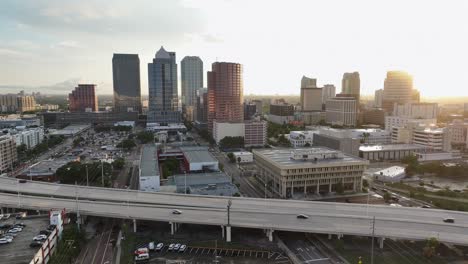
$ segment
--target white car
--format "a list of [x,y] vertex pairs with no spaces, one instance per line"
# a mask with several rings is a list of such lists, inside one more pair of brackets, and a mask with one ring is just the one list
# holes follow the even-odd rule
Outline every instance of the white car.
[[187,246],[185,245],[181,245],[179,249],[179,252],[184,252],[186,250]]
[[178,251],[180,249],[181,245],[182,244],[175,244],[173,249],[175,250],[173,251]]
[[162,249],[164,246],[164,244],[162,243],[158,243],[155,249],[157,251],[163,250]]
[[168,248],[168,251],[172,251],[174,248],[175,244],[170,244]]
[[22,231],[22,229],[17,227],[18,228],[13,228],[9,230],[8,229],[8,233],[17,233]]
[[142,253],[144,254],[140,254],[136,256],[135,257],[135,261],[139,261],[148,260],[150,258],[148,253]]
[[34,237],[33,240],[34,241],[42,241],[47,239],[47,236],[45,235],[38,235]]
[[0,238],[0,244],[7,244],[12,242],[13,240],[9,238],[5,238],[7,237],[3,238]]

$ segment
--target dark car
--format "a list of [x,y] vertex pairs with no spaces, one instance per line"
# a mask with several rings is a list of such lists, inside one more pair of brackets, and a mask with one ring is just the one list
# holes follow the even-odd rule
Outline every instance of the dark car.
[[21,179],[20,178],[19,183],[27,183],[27,180],[23,179]]
[[301,219],[307,219],[310,217],[304,214],[300,214],[296,216],[298,217],[296,218]]
[[442,222],[449,223],[455,223],[455,219],[453,218],[446,218],[442,220],[444,221]]
[[42,230],[38,233],[41,235],[44,235],[49,236],[51,233],[51,231],[47,230]]
[[30,248],[40,247],[42,246],[44,242],[42,241],[34,241],[32,242],[31,242],[29,246],[32,247]]
[[49,228],[48,226],[47,230],[52,231],[56,229],[56,225],[49,225]]

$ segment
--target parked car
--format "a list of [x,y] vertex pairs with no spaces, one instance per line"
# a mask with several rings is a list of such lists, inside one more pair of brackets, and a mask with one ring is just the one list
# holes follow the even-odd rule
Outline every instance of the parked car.
[[137,255],[143,254],[145,253],[149,253],[149,249],[147,248],[137,248],[139,249],[135,250],[134,254]]
[[42,241],[35,241],[31,242],[29,246],[32,248],[38,247],[42,246],[44,242]]
[[164,244],[162,243],[158,243],[155,249],[157,251],[163,250],[162,249],[164,246]]
[[170,244],[168,248],[168,251],[172,251],[174,248],[175,244]]
[[178,251],[180,249],[181,245],[182,244],[177,244],[179,243],[175,244],[173,249],[174,251]]
[[10,229],[10,231],[9,229],[7,233],[17,233],[22,231],[22,229],[17,227],[15,228],[16,227]]
[[33,240],[34,241],[43,241],[47,239],[47,236],[45,235],[38,235],[34,237]]
[[45,235],[48,236],[52,233],[50,231],[46,230],[42,230],[38,233],[41,235]]
[[13,240],[12,239],[4,238],[0,238],[0,244],[8,244],[12,242]]
[[184,252],[186,250],[187,246],[185,245],[181,245],[179,249],[179,252]]
[[148,244],[148,248],[150,251],[154,251],[155,249],[155,242],[151,242]]
[[142,261],[149,260],[149,258],[150,258],[148,253],[145,253],[135,256],[135,261]]

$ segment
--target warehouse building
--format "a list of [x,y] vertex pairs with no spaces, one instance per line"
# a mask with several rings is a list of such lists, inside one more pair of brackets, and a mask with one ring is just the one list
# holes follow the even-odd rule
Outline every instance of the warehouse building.
[[155,144],[147,144],[143,146],[142,151],[140,162],[139,179],[139,191],[145,191],[156,192],[160,190],[160,176],[158,158],[157,153],[157,149]]

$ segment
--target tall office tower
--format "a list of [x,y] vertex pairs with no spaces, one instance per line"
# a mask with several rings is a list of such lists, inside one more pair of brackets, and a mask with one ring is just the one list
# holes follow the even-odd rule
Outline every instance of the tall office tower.
[[316,83],[316,79],[309,78],[304,75],[301,80],[301,84],[300,103],[302,111],[322,111],[322,89],[317,87]]
[[195,106],[196,94],[197,89],[203,88],[203,61],[199,57],[195,56],[187,56],[182,59],[181,64],[181,78],[182,98],[182,102],[184,106]]
[[69,95],[69,112],[94,112],[98,111],[98,103],[97,96],[95,90],[96,84],[79,84]]
[[360,94],[360,76],[358,72],[353,72],[351,73],[345,73],[343,74],[342,85],[342,94],[345,94],[353,97],[356,98],[358,104],[359,106]]
[[114,105],[114,111],[119,112],[138,111],[140,114],[142,110],[141,96],[140,73],[140,62],[138,54],[114,54],[112,59],[113,77]]
[[412,97],[411,101],[414,103],[419,103],[420,101],[420,92],[418,90],[414,89],[412,91]]
[[200,123],[206,123],[207,121],[207,88],[201,88],[196,90],[196,111],[195,120]]
[[384,90],[383,89],[379,89],[375,91],[374,100],[374,107],[379,108],[380,108],[382,107],[382,103]]
[[336,88],[334,85],[330,84],[325,84],[322,89],[322,106],[326,104],[327,100],[336,96]]
[[405,72],[401,71],[388,71],[386,78],[384,82],[384,89],[382,103],[382,107],[388,112],[392,112],[394,103],[403,104],[407,103],[412,102],[413,96],[413,80],[412,76]]
[[175,52],[168,52],[162,46],[155,56],[152,63],[148,63],[148,77],[149,99],[149,109],[147,117],[147,123],[158,123],[161,125],[165,125],[168,123],[180,123],[180,113],[178,110],[177,71],[176,56]]
[[244,120],[251,120],[256,113],[257,112],[256,108],[256,104],[249,102],[244,102]]
[[244,117],[243,112],[243,88],[242,65],[237,63],[221,62],[216,62],[212,64],[212,70],[208,72],[207,76],[208,78],[208,129],[212,134],[213,128],[213,121],[221,121],[242,122]]

